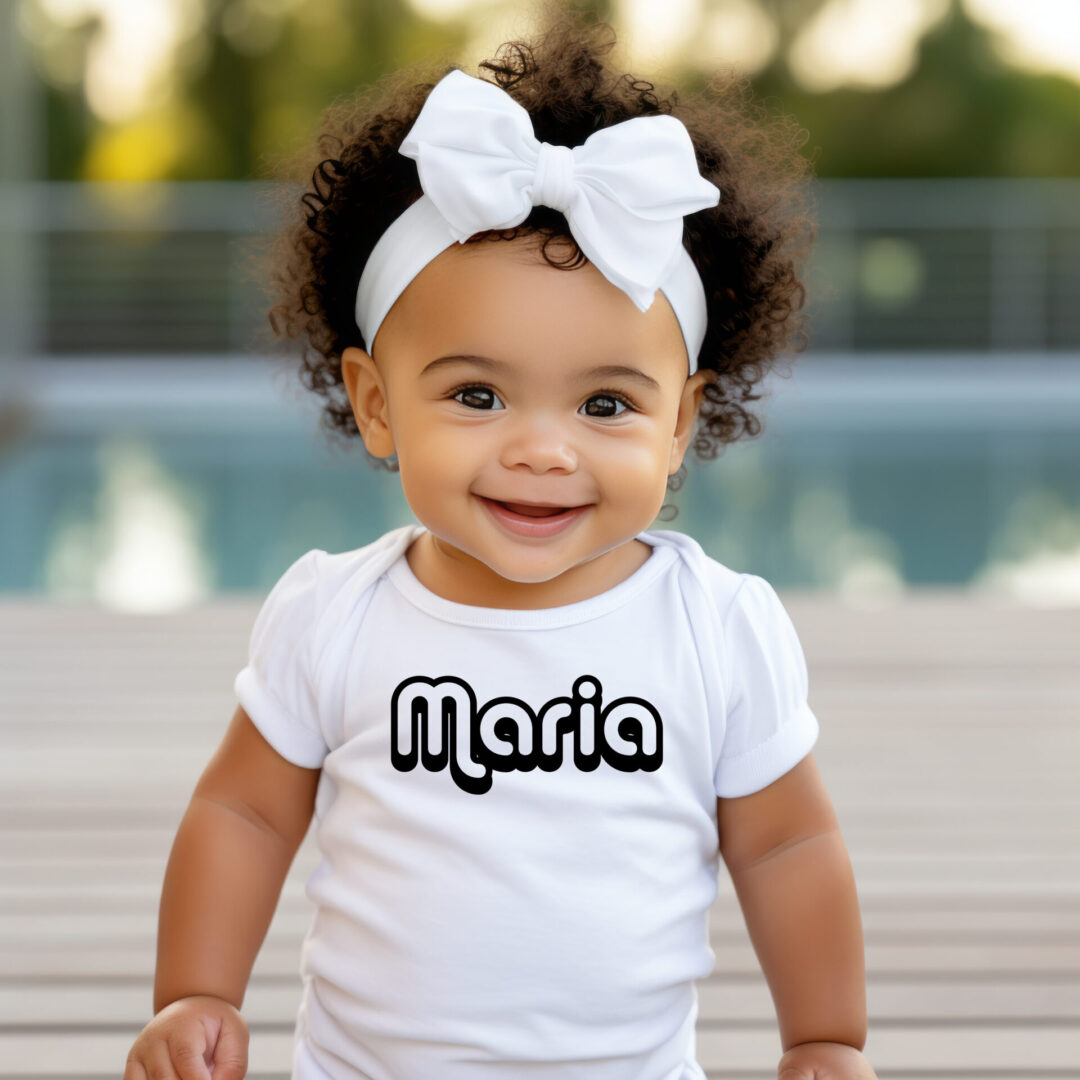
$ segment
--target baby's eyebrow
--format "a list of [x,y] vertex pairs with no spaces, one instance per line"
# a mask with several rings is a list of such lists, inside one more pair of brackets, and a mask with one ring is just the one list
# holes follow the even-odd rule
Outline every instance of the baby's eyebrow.
[[[580,373],[577,378],[578,383],[597,378],[623,377],[640,383],[657,392],[662,388],[655,380],[640,370],[631,366],[615,364],[597,366]],[[490,358],[471,354],[461,354],[441,357],[431,361],[420,371],[422,376],[445,365],[457,363],[470,363],[494,371],[507,371],[512,367],[508,363]]]

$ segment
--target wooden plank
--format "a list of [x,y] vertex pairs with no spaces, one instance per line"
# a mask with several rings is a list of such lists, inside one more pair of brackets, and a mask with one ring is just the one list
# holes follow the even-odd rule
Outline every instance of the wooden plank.
[[[876,607],[856,607],[823,595],[784,593],[803,642],[822,734],[815,750],[851,851],[863,914],[870,1030],[867,1052],[882,1076],[1018,1079],[1080,1076],[1080,705],[1080,608],[1036,609],[948,590],[919,592]],[[132,616],[29,598],[0,602],[0,858],[0,1079],[118,1076],[131,1041],[150,1015],[160,883],[174,834],[194,785],[234,711],[231,680],[242,665],[259,598],[224,598],[172,616]],[[723,867],[709,920],[716,967],[699,985],[698,1055],[710,1078],[770,1077],[780,1050],[772,1002]],[[320,860],[311,832],[293,864],[244,1001],[253,1034],[250,1080],[288,1080],[299,983],[299,947],[314,912],[303,885]]]
[[[1042,974],[997,985],[955,975],[923,975],[896,982],[869,976],[867,989],[868,1009],[872,1022],[895,1023],[978,1021],[984,1023],[1048,1020],[1066,1022],[1080,1011],[1080,976],[1065,980]],[[152,987],[140,977],[90,977],[79,980],[43,977],[12,986],[10,978],[0,983],[0,1014],[8,1026],[47,1025],[51,1027],[126,1024],[141,1028],[152,1016]],[[775,1023],[774,1005],[761,973],[744,977],[716,972],[699,983],[699,1017],[704,1021]],[[298,974],[270,976],[257,968],[246,993],[242,1010],[250,1025],[292,1025],[302,992]]]
[[[866,969],[873,975],[925,976],[934,971],[952,976],[982,974],[989,980],[1031,977],[1032,973],[1044,973],[1065,979],[1080,978],[1080,945],[1062,946],[1052,943],[987,946],[943,943],[945,944],[866,944]],[[8,978],[59,978],[68,974],[84,976],[89,974],[139,976],[151,982],[156,957],[152,941],[136,942],[121,936],[72,943],[59,936],[47,942],[28,943],[26,948],[12,940],[0,944],[0,967]],[[719,942],[713,943],[717,970],[726,976],[756,974],[760,969],[749,942]],[[267,969],[277,975],[296,974],[299,962],[299,939],[267,939],[259,956]]]
[[[921,1077],[949,1069],[955,1075],[1001,1078],[1011,1072],[1018,1077],[1068,1076],[1061,1064],[1077,1062],[1080,1036],[1074,1025],[1056,1023],[1005,1025],[964,1023],[943,1028],[929,1024],[893,1026],[877,1024],[865,1049],[882,1076],[913,1073]],[[137,1030],[112,1025],[103,1029],[44,1028],[38,1031],[0,1031],[0,1078],[78,1076],[87,1079],[118,1076]],[[742,1019],[736,1027],[712,1022],[699,1025],[696,1057],[711,1076],[728,1077],[737,1069],[765,1078],[780,1056],[781,1048],[775,1025],[768,1022],[756,1025]],[[249,1053],[249,1077],[272,1075],[287,1077],[292,1045],[293,1021],[252,1029]]]

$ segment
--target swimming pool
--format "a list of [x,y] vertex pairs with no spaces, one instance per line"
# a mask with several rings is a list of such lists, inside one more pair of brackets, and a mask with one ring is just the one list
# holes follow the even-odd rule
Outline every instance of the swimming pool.
[[[925,586],[996,590],[1040,603],[1080,603],[1080,362],[1064,355],[1020,357],[921,353],[868,358],[803,354],[791,379],[773,378],[757,408],[765,423],[760,437],[730,447],[709,464],[690,463],[685,485],[669,497],[679,516],[652,524],[693,534],[712,556],[739,570],[759,573],[779,588],[828,588],[859,599]],[[171,610],[220,592],[267,589],[290,562],[312,546],[335,552],[361,546],[390,528],[414,520],[395,475],[375,470],[360,445],[341,453],[317,429],[317,401],[291,381],[289,365],[234,357],[178,357],[167,363],[48,361],[23,382],[0,455],[0,591],[86,600],[130,610]]]

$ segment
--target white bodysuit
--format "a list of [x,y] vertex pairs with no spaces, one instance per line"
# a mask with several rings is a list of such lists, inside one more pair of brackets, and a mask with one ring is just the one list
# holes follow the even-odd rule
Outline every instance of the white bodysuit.
[[604,593],[570,605],[532,610],[482,608],[453,602],[432,593],[413,574],[403,553],[425,527],[414,523],[391,531],[369,545],[339,554],[310,550],[288,568],[263,603],[251,634],[249,662],[234,680],[237,698],[267,741],[290,762],[320,771],[313,828],[323,858],[305,888],[316,909],[301,952],[302,999],[294,1043],[292,1080],[705,1080],[695,1049],[696,981],[713,969],[707,915],[719,886],[716,799],[753,793],[792,769],[815,745],[819,725],[807,701],[808,673],[795,627],[766,579],[726,568],[686,535],[669,529],[639,533],[653,553],[632,575]]

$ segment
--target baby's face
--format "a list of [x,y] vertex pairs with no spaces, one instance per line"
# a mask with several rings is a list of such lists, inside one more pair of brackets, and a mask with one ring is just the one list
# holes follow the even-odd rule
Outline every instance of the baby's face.
[[[416,517],[432,534],[424,565],[444,595],[481,606],[549,606],[588,596],[609,586],[618,566],[635,566],[634,537],[653,522],[665,500],[667,478],[680,468],[707,377],[701,372],[689,379],[686,350],[675,314],[661,291],[644,314],[590,263],[568,272],[552,268],[539,257],[536,236],[514,239],[451,246],[429,263],[402,293],[378,330],[371,356],[356,347],[343,350],[344,379],[367,450],[379,458],[397,454],[404,494]],[[545,504],[581,509],[550,535],[531,535],[501,514],[492,502]],[[566,250],[551,243],[548,254],[560,261]]]

